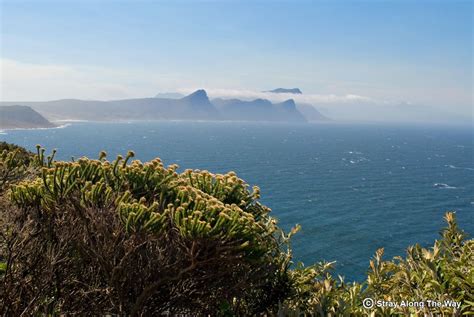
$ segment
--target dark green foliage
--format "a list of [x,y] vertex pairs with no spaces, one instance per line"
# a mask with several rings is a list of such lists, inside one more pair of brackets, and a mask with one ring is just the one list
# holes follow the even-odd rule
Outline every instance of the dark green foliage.
[[3,314],[17,314],[21,312],[46,314],[59,312],[67,314],[104,313],[142,315],[170,313],[189,313],[198,314],[215,313],[222,309],[233,314],[255,314],[276,312],[278,305],[288,294],[290,285],[286,272],[290,263],[290,257],[285,248],[286,238],[269,215],[269,209],[259,203],[258,187],[249,192],[247,184],[233,174],[214,175],[206,171],[187,171],[178,175],[175,165],[164,167],[159,158],[144,164],[138,161],[129,162],[133,153],[112,162],[106,161],[103,152],[98,160],[80,159],[76,162],[53,162],[53,156],[46,158],[42,149],[38,149],[37,157],[32,162],[41,176],[13,185],[8,191],[12,207],[5,215],[8,223],[2,252],[7,260],[3,283]]

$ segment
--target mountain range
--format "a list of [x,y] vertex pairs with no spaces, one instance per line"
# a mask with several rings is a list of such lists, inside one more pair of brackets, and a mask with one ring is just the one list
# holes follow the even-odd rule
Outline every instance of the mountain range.
[[274,104],[265,99],[256,99],[252,101],[245,101],[237,99],[215,99],[212,101],[224,120],[255,121],[279,121],[283,122],[287,121],[292,122],[304,122],[308,121],[296,107],[294,100],[290,99],[283,102]]
[[[164,98],[160,96],[153,98],[144,98],[104,101],[69,99],[41,102],[21,102],[22,105],[30,107],[51,121],[60,120],[120,121],[127,120],[221,120],[295,122],[319,121],[328,119],[323,116],[312,105],[297,105],[292,98],[277,104],[265,99],[257,99],[250,101],[235,99],[216,99],[210,100],[205,90],[197,90],[189,95],[176,99],[180,96],[174,93],[173,98]],[[2,102],[1,105],[5,106],[13,104],[8,102]],[[171,96],[168,92],[167,96]]]

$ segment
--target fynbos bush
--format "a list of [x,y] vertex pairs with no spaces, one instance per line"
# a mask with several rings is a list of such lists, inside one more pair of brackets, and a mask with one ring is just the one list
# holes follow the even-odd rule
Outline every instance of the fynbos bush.
[[[317,316],[361,315],[380,316],[457,316],[474,314],[474,240],[466,240],[466,235],[458,229],[454,214],[449,212],[444,216],[448,226],[441,231],[441,239],[435,242],[433,248],[427,249],[416,245],[408,248],[406,258],[397,257],[390,261],[383,261],[383,249],[377,250],[374,258],[370,260],[367,279],[362,283],[345,283],[343,278],[334,279],[330,273],[333,267],[331,263],[323,263],[306,268],[302,267],[290,271],[294,294],[284,302],[287,315],[297,316],[301,313]],[[368,298],[374,301],[372,308],[364,307],[363,300]],[[440,308],[433,303],[441,303]],[[392,308],[392,304],[399,304]]]
[[82,158],[75,162],[54,162],[44,159],[43,151],[39,151],[35,162],[41,162],[39,177],[11,186],[8,194],[13,208],[4,212],[8,222],[2,252],[7,260],[3,277],[2,308],[4,314],[36,313],[123,314],[137,315],[190,313],[195,314],[220,313],[255,314],[275,311],[290,289],[286,273],[289,263],[289,255],[284,246],[286,240],[269,214],[269,209],[258,202],[259,194],[258,187],[250,191],[246,183],[234,174],[214,175],[206,171],[186,171],[180,174],[176,172],[177,166],[164,167],[159,158],[144,164],[138,161],[127,162],[134,156],[130,151],[125,159],[119,157],[113,162],[106,161],[104,152],[98,161]]

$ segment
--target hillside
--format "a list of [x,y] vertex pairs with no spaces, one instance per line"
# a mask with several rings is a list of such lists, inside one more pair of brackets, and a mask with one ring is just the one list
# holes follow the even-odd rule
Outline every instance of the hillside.
[[263,99],[258,99],[250,101],[245,101],[237,99],[213,99],[213,103],[221,114],[223,119],[230,120],[253,121],[266,121],[289,122],[306,122],[306,118],[297,110],[294,101],[290,99],[282,103],[272,104],[269,100]]
[[303,114],[306,119],[311,122],[324,121],[330,121],[332,120],[322,114],[313,106],[309,104],[296,104],[296,107],[299,112]]
[[[306,118],[299,112],[293,100],[273,104],[269,100],[261,99],[250,101],[245,101],[237,99],[216,99],[211,102],[205,90],[198,90],[189,95],[178,99],[168,98],[144,98],[104,101],[67,99],[43,102],[25,102],[21,103],[31,107],[51,120],[80,120],[103,121],[138,120],[220,120],[298,122],[307,122]],[[2,105],[8,105],[12,104],[3,102]]]
[[50,128],[55,126],[40,114],[28,106],[16,105],[11,106],[0,106],[0,129],[30,128]]
[[89,100],[67,99],[43,102],[24,102],[28,105],[48,118],[56,120],[66,120],[70,119],[77,120],[104,121],[137,120],[198,119],[213,119],[217,117],[217,111],[210,103],[204,90],[199,90],[190,95],[180,99],[156,98],[142,98],[119,100],[105,101]]

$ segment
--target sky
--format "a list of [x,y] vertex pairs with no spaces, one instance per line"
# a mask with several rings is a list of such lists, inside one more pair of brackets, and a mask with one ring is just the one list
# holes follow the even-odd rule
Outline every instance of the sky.
[[473,36],[473,3],[469,1],[182,1],[44,1],[0,0],[0,101],[35,101],[71,98],[104,100],[153,96],[160,92],[176,92],[187,93],[199,88],[205,88],[211,96],[260,96],[262,91],[279,87],[300,88],[304,93],[302,101],[326,107],[367,103],[383,108],[398,105],[427,106],[447,113],[473,118],[473,62],[472,58]]

